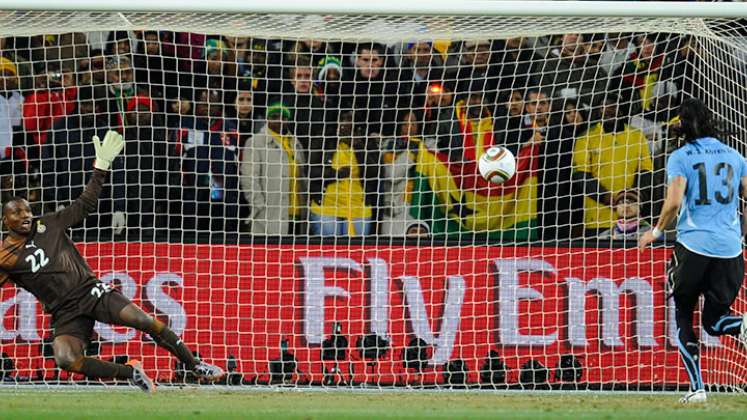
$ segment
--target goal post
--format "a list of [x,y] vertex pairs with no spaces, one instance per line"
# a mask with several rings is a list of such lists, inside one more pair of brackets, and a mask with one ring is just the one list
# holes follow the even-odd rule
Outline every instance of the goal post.
[[573,1],[567,2],[545,1],[511,1],[467,0],[458,4],[442,0],[426,1],[419,0],[404,4],[391,0],[380,1],[375,4],[357,3],[353,4],[339,0],[328,0],[314,5],[299,1],[291,1],[279,4],[263,0],[250,0],[246,1],[224,0],[209,5],[198,2],[181,2],[171,0],[155,3],[139,0],[126,2],[116,1],[102,4],[93,0],[79,0],[63,5],[52,0],[36,0],[29,2],[17,0],[3,1],[3,10],[39,11],[93,11],[123,13],[169,12],[198,13],[252,13],[285,14],[352,15],[452,16],[534,16],[644,17],[739,18],[747,15],[743,6],[738,3],[704,4],[661,2],[644,2],[625,1],[612,3],[601,1]]
[[[706,22],[716,19],[733,20],[746,17],[745,6],[740,3],[667,2],[534,1],[509,1],[471,0],[455,3],[443,0],[433,1],[413,1],[405,4],[390,0],[370,4],[363,2],[351,4],[338,0],[313,3],[294,1],[276,3],[263,0],[244,1],[228,0],[213,3],[166,1],[156,3],[140,0],[128,2],[114,1],[103,4],[94,0],[77,0],[71,3],[60,3],[53,0],[31,1],[8,0],[3,2],[3,28],[16,34],[36,33],[40,30],[76,30],[75,21],[65,20],[63,24],[56,18],[65,16],[66,12],[76,11],[86,17],[87,23],[79,22],[82,30],[137,30],[149,27],[159,27],[172,30],[210,32],[212,23],[224,24],[226,34],[237,35],[269,29],[276,35],[294,36],[313,35],[319,37],[329,36],[350,38],[407,35],[411,38],[451,38],[457,29],[461,38],[504,35],[497,17],[525,17],[561,18],[564,24],[583,25],[586,17],[609,22],[610,25],[636,25],[642,30],[663,28],[646,25],[665,24],[668,30],[682,31],[689,26],[690,31],[705,29]],[[269,28],[261,24],[261,18],[282,17],[296,17],[302,19],[311,15],[324,16],[338,25],[332,25],[337,32],[330,32],[330,28],[308,25]],[[401,33],[360,32],[362,24],[378,17],[402,24]],[[526,20],[533,32],[552,32],[551,28],[532,25]],[[357,22],[349,18],[355,16],[368,17]],[[209,19],[191,19],[195,14]],[[464,18],[468,18],[475,23],[471,25]],[[405,17],[418,17],[409,20]]]
[[[680,390],[688,387],[688,375],[679,360],[673,304],[664,285],[674,235],[642,254],[635,249],[636,236],[650,227],[664,199],[666,159],[677,141],[671,129],[680,103],[691,96],[703,99],[730,134],[724,140],[744,152],[747,114],[747,6],[741,3],[667,2],[444,1],[306,2],[232,1],[0,1],[0,176],[3,199],[17,193],[28,198],[37,214],[68,206],[84,188],[93,158],[89,138],[113,128],[125,135],[125,154],[115,162],[96,214],[71,230],[79,250],[100,278],[170,326],[201,357],[229,371],[222,385],[239,386],[618,390]],[[52,357],[50,320],[31,294],[8,284],[0,290],[0,383],[14,386],[86,383],[81,377],[56,370]],[[195,379],[143,333],[96,323],[87,354],[116,361],[137,357],[160,383],[180,385]],[[747,386],[747,352],[733,337],[712,337],[700,331],[704,380],[712,390],[743,392]],[[475,163],[490,146],[504,146],[517,157],[516,177],[498,187],[478,176]],[[742,289],[733,310],[747,312],[747,300]]]

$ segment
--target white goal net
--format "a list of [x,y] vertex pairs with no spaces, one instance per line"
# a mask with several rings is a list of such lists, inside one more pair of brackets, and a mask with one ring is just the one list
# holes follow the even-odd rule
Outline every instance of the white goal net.
[[[0,177],[3,201],[14,194],[27,197],[36,214],[55,211],[77,199],[91,174],[95,153],[90,138],[117,129],[127,144],[113,167],[96,212],[70,234],[98,276],[167,324],[201,357],[228,370],[224,384],[282,386],[658,390],[686,389],[689,381],[678,355],[673,305],[665,290],[666,265],[675,238],[671,235],[643,254],[634,249],[638,234],[650,228],[663,202],[666,158],[676,140],[669,129],[684,98],[701,97],[730,132],[725,141],[743,151],[747,108],[747,22],[735,18],[550,16],[237,13],[217,12],[149,12],[0,10]],[[0,288],[0,382],[14,385],[91,383],[56,368],[52,354],[50,320],[32,295],[9,283]],[[143,333],[97,323],[87,354],[109,360],[140,359],[160,384],[195,383],[195,379]],[[747,353],[733,337],[712,337],[701,331],[703,380],[715,390],[744,390],[747,383]],[[499,187],[480,178],[475,162],[490,146],[506,146],[517,158],[517,175]],[[733,310],[747,311],[743,289]]]

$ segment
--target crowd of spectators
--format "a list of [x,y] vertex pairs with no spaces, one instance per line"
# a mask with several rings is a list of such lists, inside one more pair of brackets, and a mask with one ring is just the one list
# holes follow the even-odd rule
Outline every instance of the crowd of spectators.
[[[517,153],[526,142],[539,142],[541,148],[538,174],[537,217],[542,239],[568,239],[581,236],[611,235],[628,225],[627,213],[644,220],[652,213],[661,154],[665,151],[669,124],[681,99],[697,93],[692,82],[699,55],[696,40],[687,36],[625,33],[591,34],[569,33],[557,36],[463,41],[407,41],[392,46],[373,42],[327,42],[315,40],[277,40],[152,31],[117,31],[0,38],[0,173],[3,197],[20,192],[28,197],[36,212],[52,211],[68,204],[81,192],[92,169],[94,151],[90,138],[112,129],[122,132],[127,143],[121,159],[116,160],[97,214],[86,225],[111,230],[114,236],[168,230],[246,232],[258,235],[387,236],[428,236],[432,221],[418,219],[409,210],[410,173],[421,145],[458,163],[468,158],[464,152],[464,130],[457,113],[492,126],[491,142]],[[636,200],[635,212],[621,208]]]

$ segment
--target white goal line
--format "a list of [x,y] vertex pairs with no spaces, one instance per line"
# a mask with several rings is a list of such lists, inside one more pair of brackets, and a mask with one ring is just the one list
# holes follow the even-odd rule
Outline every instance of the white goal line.
[[[272,394],[285,393],[292,394],[296,393],[349,394],[395,394],[410,393],[439,395],[444,394],[488,394],[511,395],[550,395],[606,396],[615,395],[625,396],[640,395],[680,395],[682,391],[660,390],[649,390],[645,391],[635,390],[571,390],[503,389],[451,388],[447,387],[435,388],[403,387],[378,387],[374,386],[356,387],[284,386],[276,385],[214,385],[178,384],[158,383],[158,392],[174,393],[179,392],[198,393],[263,393]],[[71,384],[62,384],[26,385],[22,386],[5,384],[0,384],[0,396],[10,394],[27,394],[31,395],[46,392],[75,393],[108,393],[114,390],[142,395],[142,391],[133,385],[123,384]],[[742,394],[734,392],[717,392],[720,398],[731,395],[736,397],[743,398]]]

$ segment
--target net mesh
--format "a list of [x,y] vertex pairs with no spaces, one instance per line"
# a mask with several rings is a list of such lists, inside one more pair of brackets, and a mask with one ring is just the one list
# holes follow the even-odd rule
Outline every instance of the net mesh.
[[[71,231],[79,250],[102,280],[114,284],[128,298],[168,324],[201,357],[227,369],[227,385],[609,389],[686,389],[689,379],[678,358],[673,308],[664,288],[668,246],[639,254],[634,248],[638,234],[649,228],[663,201],[665,156],[672,150],[671,123],[683,98],[702,97],[732,133],[725,141],[742,150],[745,126],[745,25],[728,19],[373,16],[0,11],[0,158],[3,201],[15,193],[28,197],[35,214],[57,211],[77,198],[91,174],[94,153],[90,137],[116,129],[127,139],[123,155],[115,161],[96,213]],[[12,384],[86,383],[82,377],[57,370],[52,357],[50,320],[30,293],[7,286],[0,290],[2,381]],[[86,354],[116,361],[137,357],[161,383],[195,383],[196,379],[143,333],[97,323]],[[741,390],[747,381],[746,353],[732,337],[715,338],[701,333],[704,380],[716,390]],[[506,146],[517,158],[518,175],[502,186],[493,185],[477,176],[476,161],[492,145]],[[743,290],[733,308],[736,313],[747,311]]]

